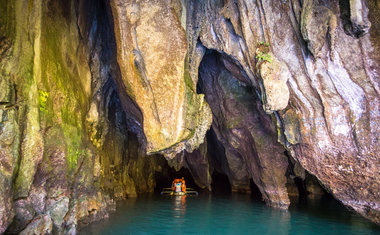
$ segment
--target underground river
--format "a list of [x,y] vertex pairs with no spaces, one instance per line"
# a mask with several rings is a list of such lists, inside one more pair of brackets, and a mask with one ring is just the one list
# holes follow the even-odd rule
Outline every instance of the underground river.
[[328,196],[318,199],[308,199],[290,206],[289,211],[270,208],[250,195],[219,195],[201,194],[197,196],[184,196],[180,197],[162,196],[158,194],[148,194],[137,198],[129,199],[119,203],[116,212],[112,213],[109,219],[101,222],[91,224],[79,231],[79,234],[380,234],[380,228],[346,209],[336,201]]

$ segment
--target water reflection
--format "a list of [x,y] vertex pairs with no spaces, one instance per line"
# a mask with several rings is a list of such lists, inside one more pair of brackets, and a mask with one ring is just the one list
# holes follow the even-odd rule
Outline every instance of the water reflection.
[[[275,208],[271,210],[270,217],[268,220],[268,234],[278,234],[279,228],[281,228],[281,234],[291,234],[290,231],[292,230],[291,221],[291,214],[288,210],[276,209]],[[265,213],[263,213],[262,216],[265,216]]]
[[183,195],[179,196],[175,196],[173,202],[173,212],[174,218],[184,218],[186,211],[186,195]]

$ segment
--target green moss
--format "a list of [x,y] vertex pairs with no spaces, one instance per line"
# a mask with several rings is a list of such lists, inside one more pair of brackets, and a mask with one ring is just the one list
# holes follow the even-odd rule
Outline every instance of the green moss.
[[74,99],[68,98],[67,98],[62,106],[60,110],[61,116],[62,121],[64,125],[68,125],[78,127],[76,128],[82,129],[82,125],[83,115],[81,112],[82,111],[78,106]]
[[39,101],[39,110],[44,113],[48,113],[47,106],[47,102],[49,95],[49,93],[45,91],[39,90],[38,103]]
[[195,128],[197,124],[199,117],[198,118],[198,113],[201,108],[200,96],[197,96],[195,88],[195,85],[190,75],[189,68],[189,59],[187,54],[186,56],[184,66],[184,73],[183,80],[184,78],[185,87],[186,113],[185,124],[187,132],[183,133],[187,136],[182,136],[180,140],[177,141],[179,142],[183,139],[190,139],[195,133]]
[[266,54],[261,52],[257,52],[256,56],[256,60],[257,58],[258,62],[263,61],[263,62],[267,62],[271,63],[272,61],[271,55],[270,54]]
[[[71,124],[77,123],[78,119],[84,118],[85,113],[83,111],[88,109],[89,99],[84,91],[85,90],[81,82],[80,76],[78,69],[78,67],[73,64],[79,64],[77,50],[76,46],[78,46],[75,38],[71,39],[75,35],[70,35],[68,32],[70,26],[66,25],[63,26],[53,23],[48,16],[44,16],[43,20],[44,24],[42,28],[41,45],[41,60],[42,70],[41,79],[43,86],[55,91],[54,93],[61,96],[56,99],[60,104],[54,104],[54,112],[60,111],[63,116],[62,119]],[[72,44],[66,45],[71,40]]]
[[79,36],[72,31],[76,25],[69,22],[60,14],[53,15],[43,14],[42,18],[41,37],[41,80],[39,86],[44,87],[46,91],[39,93],[39,99],[40,111],[47,116],[52,116],[52,123],[55,125],[61,125],[66,145],[67,166],[69,175],[77,170],[78,164],[80,160],[86,157],[86,136],[83,128],[86,112],[88,109],[90,97],[86,94],[85,89],[82,83],[83,79],[80,71],[88,69],[86,64],[80,61],[80,47]]
[[80,126],[79,127],[71,125],[63,124],[63,130],[66,143],[67,147],[67,160],[68,174],[72,173],[76,171],[78,165],[78,161],[80,158],[84,158],[86,154],[85,150],[85,146],[83,143],[83,136],[82,130]]
[[75,145],[70,146],[70,144],[67,149],[67,159],[68,167],[69,171],[73,171],[76,170],[78,161],[78,158],[85,155],[85,150],[81,149],[80,148],[79,146]]
[[[10,46],[10,59],[4,58],[5,63],[1,63],[0,71],[10,77],[16,86],[19,105],[17,115],[23,135],[19,135],[23,142],[22,157],[20,153],[21,146],[16,147],[18,158],[14,177],[16,197],[27,195],[37,164],[36,157],[43,149],[44,153],[43,158],[46,162],[52,154],[58,151],[66,153],[66,159],[67,169],[61,169],[66,172],[71,180],[75,176],[72,173],[78,170],[78,165],[86,158],[90,159],[91,153],[88,149],[88,140],[83,127],[86,113],[88,110],[90,97],[89,85],[87,57],[86,52],[82,47],[77,29],[76,20],[69,22],[60,14],[61,10],[55,5],[49,5],[49,11],[32,0],[22,1],[0,0],[0,41]],[[91,175],[92,172],[83,166],[83,174]],[[92,165],[91,161],[84,161],[85,165]],[[46,167],[52,167],[47,161]],[[52,133],[53,128],[58,133]],[[40,40],[39,45],[35,40]],[[98,128],[100,134],[102,128]]]

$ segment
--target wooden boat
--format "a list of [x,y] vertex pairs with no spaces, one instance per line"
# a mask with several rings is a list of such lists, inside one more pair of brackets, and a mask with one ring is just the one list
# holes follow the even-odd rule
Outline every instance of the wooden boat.
[[192,188],[186,188],[186,192],[175,192],[170,188],[164,188],[162,192],[161,191],[161,195],[179,196],[188,195],[193,195],[197,196],[198,194],[199,193]]

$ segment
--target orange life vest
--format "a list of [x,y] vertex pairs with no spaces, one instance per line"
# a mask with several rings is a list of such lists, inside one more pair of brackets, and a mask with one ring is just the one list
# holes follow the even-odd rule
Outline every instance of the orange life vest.
[[173,183],[172,184],[172,188],[174,192],[176,188],[176,184],[178,183],[181,183],[181,190],[184,192],[186,192],[186,187],[184,179],[174,179]]

